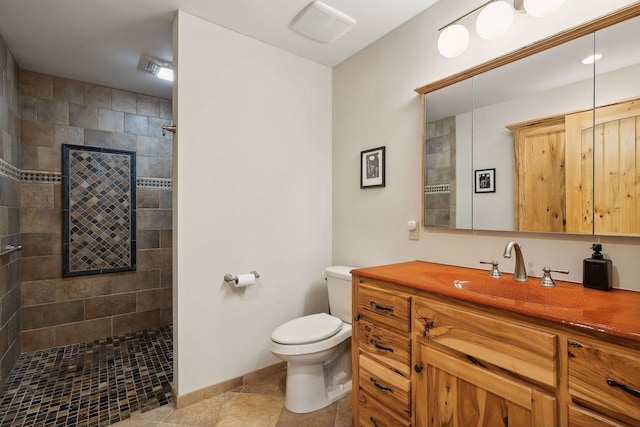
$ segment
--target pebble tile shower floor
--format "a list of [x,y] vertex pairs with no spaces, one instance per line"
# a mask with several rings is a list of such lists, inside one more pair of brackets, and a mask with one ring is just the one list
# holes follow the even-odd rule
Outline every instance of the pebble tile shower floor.
[[104,426],[170,403],[173,359],[172,326],[165,326],[92,342],[21,354],[4,386],[4,390],[0,395],[0,426]]

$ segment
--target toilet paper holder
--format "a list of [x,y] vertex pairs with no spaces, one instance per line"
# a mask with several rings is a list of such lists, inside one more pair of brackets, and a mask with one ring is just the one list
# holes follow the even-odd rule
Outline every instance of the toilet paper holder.
[[[226,274],[224,277],[224,281],[228,283],[236,283],[238,278],[238,276],[234,276],[230,274]],[[256,277],[254,278],[259,278],[260,276],[258,272],[254,270],[249,273],[252,274]]]

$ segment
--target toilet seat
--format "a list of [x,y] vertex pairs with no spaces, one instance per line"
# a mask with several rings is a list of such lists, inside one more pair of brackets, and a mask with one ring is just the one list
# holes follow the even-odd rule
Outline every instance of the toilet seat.
[[291,320],[283,324],[274,330],[272,334],[272,340],[277,343],[285,345],[307,344],[323,340],[334,335],[341,329],[343,322],[338,318],[325,313],[316,313],[318,314],[309,315]]

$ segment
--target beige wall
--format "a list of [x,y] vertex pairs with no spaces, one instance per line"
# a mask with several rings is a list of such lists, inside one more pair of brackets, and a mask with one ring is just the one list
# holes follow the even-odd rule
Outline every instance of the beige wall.
[[[22,70],[21,89],[22,120],[21,126],[20,167],[24,173],[21,184],[20,211],[20,230],[23,247],[21,258],[22,352],[89,341],[171,323],[172,191],[170,183],[172,150],[170,137],[161,137],[161,126],[171,122],[171,102],[166,100]],[[74,144],[136,151],[137,178],[157,178],[149,185],[147,181],[137,186],[137,270],[129,272],[62,278],[62,186],[60,182],[62,163],[61,144]]]
[[[327,296],[320,272],[331,263],[331,69],[180,11],[174,23],[174,61],[177,66],[177,80],[174,86],[174,117],[178,130],[174,142],[174,208],[174,302],[175,388],[180,396],[279,362],[268,350],[271,333],[278,325],[301,315],[327,310]],[[256,269],[261,276],[254,286],[236,290],[223,282],[223,275],[246,273]]]
[[[421,102],[415,88],[457,72],[633,2],[624,0],[594,1],[568,0],[559,12],[549,17],[536,19],[522,15],[516,16],[515,24],[507,36],[492,42],[472,39],[468,50],[456,59],[445,59],[439,55],[436,48],[438,28],[469,11],[469,2],[462,0],[442,0],[418,16],[334,68],[333,85],[333,263],[365,266],[417,259],[479,268],[481,259],[499,259],[502,271],[513,272],[513,261],[501,257],[505,244],[514,239],[522,243],[529,274],[541,276],[543,266],[571,269],[571,274],[562,277],[578,283],[582,281],[582,259],[590,255],[590,243],[597,241],[603,242],[605,254],[614,260],[614,286],[640,291],[640,264],[636,261],[640,256],[640,239],[634,238],[560,236],[548,234],[421,230],[420,241],[408,241],[407,220],[421,219]],[[360,151],[380,146],[387,146],[387,183],[385,188],[360,190],[358,185]]]

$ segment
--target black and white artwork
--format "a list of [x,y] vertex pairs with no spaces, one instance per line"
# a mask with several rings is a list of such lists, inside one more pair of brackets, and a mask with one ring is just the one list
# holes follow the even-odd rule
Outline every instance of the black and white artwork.
[[475,193],[492,193],[496,191],[495,182],[495,168],[489,169],[475,170]]
[[381,187],[385,187],[385,147],[378,147],[378,148],[367,150],[361,152],[361,171],[360,188]]

